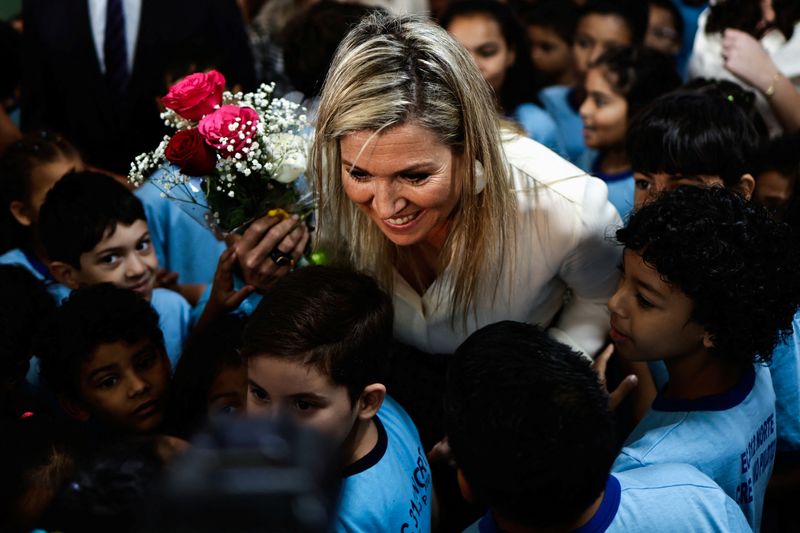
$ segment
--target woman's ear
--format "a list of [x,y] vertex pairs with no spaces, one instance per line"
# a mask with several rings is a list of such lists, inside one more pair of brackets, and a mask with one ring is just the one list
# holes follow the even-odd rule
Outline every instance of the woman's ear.
[[81,422],[85,422],[89,420],[90,416],[89,412],[84,409],[77,401],[64,397],[58,397],[59,403],[64,411],[72,418]]
[[742,175],[740,179],[739,183],[733,188],[742,195],[746,200],[750,200],[754,190],[755,186],[755,179],[750,173]]
[[386,395],[386,386],[380,383],[374,383],[365,387],[361,395],[358,400],[358,417],[363,420],[368,420],[372,418],[376,415],[382,404]]
[[56,281],[71,289],[77,289],[79,285],[76,274],[77,272],[75,268],[68,264],[60,261],[51,261],[48,265],[50,271]]
[[9,210],[14,218],[20,225],[28,227],[32,225],[33,221],[29,208],[27,207],[25,203],[19,200],[13,200],[9,206]]

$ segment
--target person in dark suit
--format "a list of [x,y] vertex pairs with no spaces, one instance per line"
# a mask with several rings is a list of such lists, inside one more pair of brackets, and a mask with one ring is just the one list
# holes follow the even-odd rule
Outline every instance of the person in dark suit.
[[[159,116],[158,98],[166,93],[169,67],[177,60],[200,68],[206,51],[211,53],[215,67],[226,76],[229,87],[238,86],[247,91],[256,87],[253,61],[241,15],[234,0],[23,0],[24,54],[22,88],[22,127],[24,131],[41,128],[59,131],[76,144],[90,165],[126,175],[135,156],[155,148],[166,130]],[[185,60],[198,56],[194,63]]]

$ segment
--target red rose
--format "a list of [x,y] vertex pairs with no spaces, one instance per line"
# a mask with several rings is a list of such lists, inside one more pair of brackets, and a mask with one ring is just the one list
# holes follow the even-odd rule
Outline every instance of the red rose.
[[206,176],[215,170],[216,162],[216,155],[214,150],[206,144],[203,137],[196,128],[176,132],[166,146],[165,156],[170,162],[178,166],[185,175],[192,176]]
[[188,76],[170,88],[168,94],[161,99],[164,105],[186,119],[193,121],[199,121],[202,117],[211,113],[222,101],[222,96],[225,86],[225,77],[214,69],[206,73],[196,73]]
[[224,105],[202,119],[198,125],[198,130],[203,136],[208,144],[215,148],[222,157],[230,157],[237,153],[250,144],[257,131],[259,117],[256,111],[251,108],[234,105]]

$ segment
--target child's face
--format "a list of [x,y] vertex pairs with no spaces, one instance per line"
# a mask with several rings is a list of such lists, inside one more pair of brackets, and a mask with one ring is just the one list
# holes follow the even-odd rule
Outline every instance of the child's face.
[[12,213],[20,224],[26,226],[35,225],[38,221],[40,210],[47,193],[63,176],[72,171],[80,171],[84,170],[83,162],[78,158],[61,158],[54,161],[36,166],[32,169],[29,182],[30,191],[25,202],[16,201],[11,204]]
[[477,13],[478,14],[460,15],[453,19],[447,29],[457,41],[463,45],[471,55],[484,78],[494,89],[495,93],[499,93],[505,79],[506,71],[515,61],[515,52],[509,48],[503,36],[498,22],[488,15]]
[[794,190],[794,181],[789,177],[777,171],[765,171],[760,173],[756,182],[754,193],[754,200],[771,211],[776,219],[781,221],[785,218],[786,210]]
[[152,245],[147,224],[144,220],[138,220],[129,226],[119,223],[113,233],[107,232],[103,239],[91,250],[80,256],[80,271],[72,269],[77,286],[89,286],[101,283],[109,282],[119,287],[132,289],[146,299],[150,299],[155,284],[158,261]]
[[665,282],[654,268],[644,262],[640,254],[625,249],[623,261],[623,272],[616,292],[607,303],[610,313],[611,335],[616,351],[628,360],[639,361],[670,359],[701,353],[705,350],[705,329],[692,320],[693,302],[684,293]]
[[601,68],[591,68],[586,75],[585,86],[587,96],[580,108],[579,112],[584,124],[583,133],[586,145],[596,149],[607,149],[623,145],[627,128],[627,102],[624,97],[615,92],[607,80]]
[[583,75],[587,72],[590,63],[596,60],[604,51],[613,46],[628,45],[632,44],[633,37],[627,25],[623,19],[615,15],[589,14],[580,19],[576,29],[573,47],[573,52],[576,68],[579,74]]
[[719,186],[724,187],[724,183],[719,176],[699,175],[701,176],[687,175],[675,175],[663,172],[655,173],[647,173],[634,171],[635,186],[634,195],[634,210],[656,198],[661,193],[675,190],[681,186],[691,186],[708,187]]
[[247,414],[251,416],[284,414],[293,417],[299,422],[330,436],[338,446],[343,446],[358,418],[358,414],[345,386],[335,384],[330,377],[312,366],[266,355],[249,358],[247,371],[249,388],[247,396]]
[[243,412],[246,404],[246,396],[248,388],[247,375],[247,371],[244,365],[236,366],[225,366],[219,373],[214,380],[209,390],[208,397],[208,415],[211,416],[221,413],[228,414],[234,414]]
[[80,406],[89,418],[93,418],[114,427],[137,433],[152,431],[160,425],[166,408],[168,386],[170,378],[170,364],[165,352],[148,338],[132,344],[120,341],[100,345],[81,367],[79,388]]
[[573,58],[570,46],[559,35],[554,29],[531,24],[527,29],[529,39],[531,43],[531,58],[534,65],[544,76],[552,79],[557,78],[573,67]]
[[681,46],[673,17],[669,10],[657,5],[649,4],[649,13],[648,26],[645,38],[645,46],[662,52],[668,55],[676,56],[679,53]]

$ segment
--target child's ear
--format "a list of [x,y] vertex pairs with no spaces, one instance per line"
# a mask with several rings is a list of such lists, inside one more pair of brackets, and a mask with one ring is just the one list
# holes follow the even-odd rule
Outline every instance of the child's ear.
[[706,331],[704,333],[703,340],[703,344],[704,348],[708,349],[713,348],[715,344],[714,343],[713,335]]
[[28,208],[23,201],[15,200],[9,204],[9,210],[14,218],[20,225],[28,227],[31,226],[33,221]]
[[86,410],[82,408],[79,402],[65,397],[58,397],[59,403],[65,412],[72,418],[81,422],[89,421],[90,415]]
[[374,383],[365,387],[359,398],[357,407],[358,411],[358,417],[363,420],[368,420],[372,418],[376,415],[382,404],[386,395],[386,389],[385,385],[378,383]]
[[735,190],[741,194],[746,200],[750,200],[754,190],[755,186],[755,179],[750,173],[742,175],[739,182],[735,187]]
[[53,261],[49,263],[49,269],[55,279],[55,280],[71,289],[77,289],[79,285],[77,278],[77,270],[72,266],[66,263],[59,261]]
[[457,480],[460,491],[463,498],[469,503],[476,503],[476,499],[470,486],[464,475],[462,470],[459,467],[457,470]]

